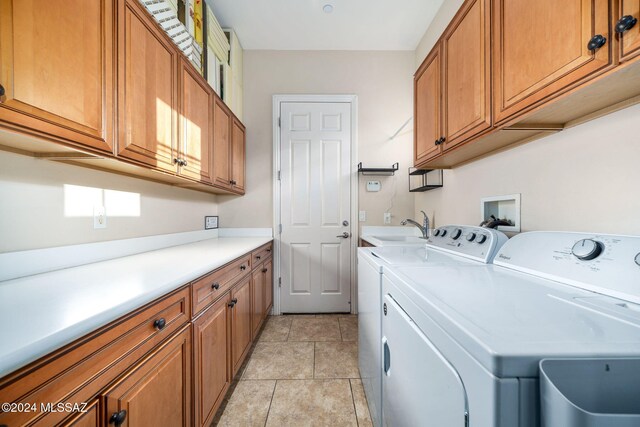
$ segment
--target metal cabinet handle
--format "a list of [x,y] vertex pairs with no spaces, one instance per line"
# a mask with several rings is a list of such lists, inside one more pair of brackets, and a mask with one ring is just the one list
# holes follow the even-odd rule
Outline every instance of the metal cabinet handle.
[[597,34],[599,35],[594,35],[590,40],[587,46],[588,50],[593,51],[594,51],[604,46],[607,40],[603,35]]
[[247,267],[245,265],[241,265],[240,268],[240,270],[244,271],[244,269],[245,271]]
[[388,343],[385,339],[384,344],[384,373],[388,375],[389,373],[391,361],[390,349],[389,348]]
[[109,420],[109,424],[113,424],[117,427],[118,427],[123,424],[126,418],[127,412],[126,410],[123,410],[112,414]]
[[237,298],[233,298],[229,304],[227,305],[232,308],[237,304]]
[[266,268],[264,268],[261,270],[263,274],[264,273],[265,273],[269,270]]
[[256,257],[257,260],[260,260],[261,258],[260,254],[259,256],[258,254]]
[[155,329],[160,330],[164,329],[164,328],[166,325],[166,321],[164,318],[160,318],[160,319],[155,320],[153,325]]
[[627,31],[635,26],[638,20],[634,17],[630,15],[625,15],[618,21],[615,27],[615,31],[620,34],[625,33],[623,32]]
[[218,290],[220,288],[220,284],[216,282],[217,283],[212,284],[212,289]]
[[346,239],[351,237],[351,234],[349,232],[345,232],[340,235],[336,236],[338,238],[342,238]]

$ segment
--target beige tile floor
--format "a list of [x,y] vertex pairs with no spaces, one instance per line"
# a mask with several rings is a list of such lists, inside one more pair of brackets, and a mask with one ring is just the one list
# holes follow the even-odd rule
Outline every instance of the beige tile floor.
[[356,426],[363,427],[372,425],[358,369],[357,344],[357,317],[349,315],[286,315],[269,317],[241,371],[216,416],[213,425],[222,426],[299,426]]

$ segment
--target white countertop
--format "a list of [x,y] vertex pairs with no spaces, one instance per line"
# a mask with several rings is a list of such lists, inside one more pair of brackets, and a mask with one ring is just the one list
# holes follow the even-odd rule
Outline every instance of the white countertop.
[[272,240],[266,237],[224,237],[196,242],[56,271],[0,282],[0,377],[18,369],[59,348],[164,295]]

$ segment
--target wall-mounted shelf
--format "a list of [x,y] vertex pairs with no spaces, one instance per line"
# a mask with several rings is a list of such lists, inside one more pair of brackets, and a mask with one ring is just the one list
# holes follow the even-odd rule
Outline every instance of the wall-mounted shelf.
[[443,169],[423,169],[409,168],[409,192],[423,192],[443,187]]
[[399,168],[399,163],[393,164],[391,168],[362,168],[362,161],[358,165],[358,172],[363,175],[370,176],[393,176]]

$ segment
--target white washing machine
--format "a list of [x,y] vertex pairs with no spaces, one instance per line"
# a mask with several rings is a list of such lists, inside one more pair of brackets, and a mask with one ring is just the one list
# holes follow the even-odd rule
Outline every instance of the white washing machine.
[[[452,427],[537,427],[545,417],[540,405],[539,366],[542,359],[552,358],[569,359],[640,357],[640,237],[554,232],[532,232],[518,235],[510,240],[500,249],[493,264],[471,269],[461,265],[444,265],[425,268],[410,266],[396,266],[386,269],[383,279],[383,425],[404,426],[432,425]],[[584,392],[597,400],[600,389],[594,385]],[[640,396],[630,400],[640,406]]]
[[382,425],[382,332],[382,277],[391,266],[412,265],[419,265],[427,268],[442,265],[461,265],[479,267],[491,262],[497,251],[506,241],[507,237],[499,231],[470,226],[457,226],[453,225],[436,229],[430,238],[422,247],[410,246],[406,247],[396,246],[373,248],[358,248],[358,286],[359,366],[363,384],[374,426]]

